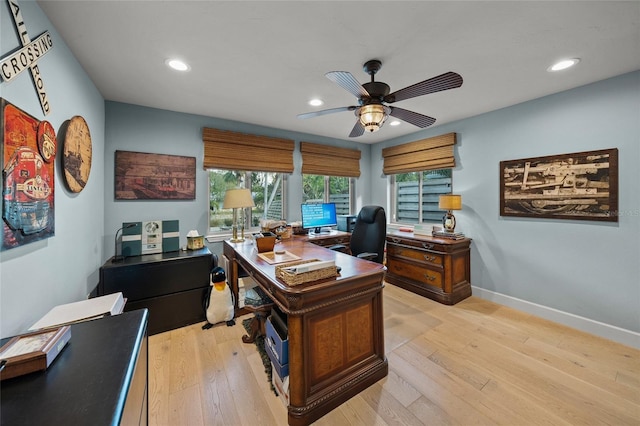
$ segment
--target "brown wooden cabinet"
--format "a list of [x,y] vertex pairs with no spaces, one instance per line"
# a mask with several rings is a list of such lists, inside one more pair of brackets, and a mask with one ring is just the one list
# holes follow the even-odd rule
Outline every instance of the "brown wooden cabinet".
[[387,235],[387,251],[386,262],[387,270],[385,281],[444,304],[454,304],[471,295],[470,272],[470,248],[471,239],[455,240],[442,239],[394,230],[390,230]]

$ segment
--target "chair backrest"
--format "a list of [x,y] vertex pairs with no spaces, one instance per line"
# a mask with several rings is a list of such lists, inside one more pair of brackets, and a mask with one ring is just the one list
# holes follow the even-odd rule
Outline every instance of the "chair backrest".
[[386,215],[383,207],[370,205],[362,207],[357,217],[355,225],[350,238],[350,248],[353,256],[363,253],[376,253],[377,257],[373,260],[379,263],[383,263],[384,255],[384,249],[386,237]]

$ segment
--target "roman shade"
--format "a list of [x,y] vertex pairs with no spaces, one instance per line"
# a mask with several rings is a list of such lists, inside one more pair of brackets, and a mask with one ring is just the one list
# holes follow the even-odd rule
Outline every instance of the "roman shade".
[[212,168],[216,169],[288,173],[292,173],[294,169],[293,156],[295,145],[293,140],[269,137],[208,128],[203,128],[204,157],[203,166],[206,169]]
[[455,167],[454,150],[453,148],[456,142],[456,133],[449,133],[443,135],[382,149],[383,163],[383,173],[387,175]]
[[360,177],[360,162],[361,154],[360,150],[343,148],[306,142],[301,142],[300,147],[302,158],[302,173],[327,176],[356,177]]

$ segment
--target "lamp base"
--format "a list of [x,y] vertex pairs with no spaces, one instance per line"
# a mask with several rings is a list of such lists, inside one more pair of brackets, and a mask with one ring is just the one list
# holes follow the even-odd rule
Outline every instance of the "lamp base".
[[443,227],[446,232],[453,233],[455,228],[456,223],[455,216],[453,215],[451,210],[449,210],[443,217]]
[[245,241],[244,234],[244,226],[242,226],[242,233],[240,237],[238,235],[238,227],[235,215],[234,218],[234,222],[232,226],[232,237],[230,240],[230,242],[236,243]]

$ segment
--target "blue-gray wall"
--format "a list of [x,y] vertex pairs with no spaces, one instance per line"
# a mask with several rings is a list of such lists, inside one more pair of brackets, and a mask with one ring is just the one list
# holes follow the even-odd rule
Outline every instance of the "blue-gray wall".
[[[60,166],[62,136],[58,133],[58,147],[55,172],[55,236],[51,238],[0,253],[0,336],[4,337],[25,331],[54,305],[84,299],[97,282],[98,269],[103,260],[104,188],[105,171],[103,162],[105,117],[104,100],[37,4],[32,1],[20,1],[21,11],[29,36],[33,39],[48,30],[52,37],[54,47],[37,62],[51,107],[51,113],[45,117],[41,109],[35,89],[27,70],[8,83],[0,82],[0,96],[38,119],[50,121],[57,133],[65,121],[76,115],[83,115],[89,126],[92,138],[93,154],[92,169],[86,186],[81,193],[68,192]],[[20,44],[6,0],[0,3],[0,57],[19,49]]]
[[[463,209],[457,215],[459,227],[473,239],[471,274],[475,294],[640,347],[640,325],[640,187],[640,71],[421,132],[372,146],[311,136],[216,119],[104,101],[35,1],[21,1],[22,11],[31,38],[49,29],[55,46],[39,63],[53,112],[45,118],[57,129],[74,115],[83,115],[91,128],[93,147],[93,166],[87,186],[80,194],[71,194],[66,188],[58,165],[56,171],[56,237],[0,253],[0,337],[23,332],[54,305],[83,299],[98,282],[98,267],[113,254],[114,231],[125,221],[153,219],[179,219],[182,240],[190,229],[207,230],[207,176],[202,167],[202,126],[296,139],[295,170],[288,180],[288,220],[298,220],[301,186],[299,140],[359,148],[363,154],[361,162],[362,175],[357,184],[357,208],[370,203],[387,205],[387,180],[381,173],[381,148],[452,131],[459,135],[453,183],[454,191],[463,195]],[[619,207],[622,214],[618,223],[504,218],[499,216],[499,161],[616,147],[620,153]],[[115,201],[113,190],[114,153],[115,149],[197,157],[197,197],[195,201]],[[44,119],[30,77],[25,73],[14,81],[0,84],[0,95],[40,119]],[[20,45],[5,1],[0,6],[1,56],[13,51]]]
[[[336,140],[208,117],[173,112],[114,102],[106,102],[105,168],[107,172],[105,176],[105,244],[104,249],[105,259],[113,255],[115,232],[124,222],[135,221],[179,219],[181,244],[186,246],[186,234],[191,230],[196,230],[202,235],[208,234],[208,174],[203,168],[203,153],[202,128],[207,127],[295,140],[294,163],[294,173],[287,175],[287,206],[286,218],[290,221],[300,220],[300,206],[302,199],[301,159],[299,145],[300,141],[313,142],[362,150],[361,173],[356,190],[356,209],[360,208],[365,200],[370,199],[370,156],[371,146],[351,141]],[[196,157],[196,201],[123,201],[114,199],[114,154],[116,150],[133,151]],[[221,243],[214,243],[209,246],[214,253],[221,254]]]
[[[456,213],[458,227],[472,239],[471,274],[475,294],[571,323],[580,320],[573,315],[593,320],[589,331],[597,332],[600,322],[636,332],[640,329],[640,71],[628,74],[439,127],[412,136],[411,140],[452,132],[457,132],[456,165],[453,174],[453,191],[462,195],[463,209]],[[602,149],[619,148],[619,223],[539,219],[506,218],[499,215],[499,161]],[[376,145],[372,152],[372,170],[381,171],[381,149],[410,139],[399,139]],[[373,187],[384,185],[387,179],[379,173],[374,173]],[[373,203],[387,203],[384,194],[373,193]],[[562,319],[556,309],[566,314]],[[640,344],[637,334],[633,339]],[[617,332],[608,328],[607,333]]]

